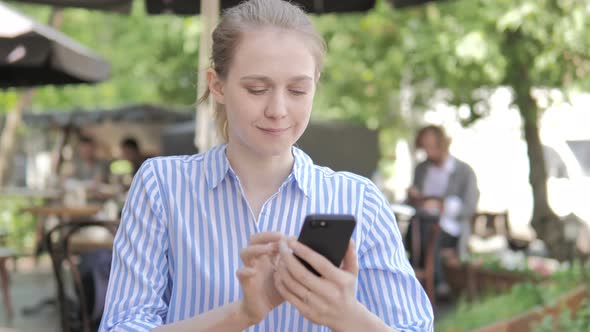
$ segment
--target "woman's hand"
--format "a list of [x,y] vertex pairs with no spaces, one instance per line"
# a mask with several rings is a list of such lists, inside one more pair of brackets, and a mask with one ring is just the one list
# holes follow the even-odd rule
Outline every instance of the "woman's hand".
[[266,232],[256,234],[250,238],[250,242],[248,247],[241,250],[240,254],[244,267],[236,272],[236,274],[240,282],[244,297],[241,303],[241,309],[252,325],[259,322],[273,309],[284,301],[283,297],[279,294],[274,285],[274,279],[273,274],[276,269],[275,263],[278,258],[278,244],[282,237],[281,233]]
[[[363,314],[363,308],[356,298],[356,287],[358,272],[358,264],[353,241],[350,242],[341,267],[337,268],[328,260],[321,255],[294,239],[290,239],[286,242],[282,240],[279,245],[280,249],[280,260],[275,276],[275,285],[281,295],[290,303],[295,306],[304,317],[314,323],[327,326],[334,330],[341,330],[350,321]],[[295,254],[310,264],[322,277],[317,276],[304,267],[291,252]]]

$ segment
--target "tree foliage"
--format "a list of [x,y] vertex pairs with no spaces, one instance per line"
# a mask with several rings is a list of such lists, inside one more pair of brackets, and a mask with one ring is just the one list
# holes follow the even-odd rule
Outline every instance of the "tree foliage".
[[[141,2],[136,2],[131,15],[123,15],[78,9],[64,9],[64,23],[59,30],[106,59],[112,65],[112,76],[108,81],[94,85],[49,86],[38,88],[32,107],[37,110],[58,109],[109,107],[125,104],[146,102],[181,105],[194,103],[196,80],[196,69],[198,49],[198,18],[186,18],[170,16],[147,16]],[[41,22],[46,22],[49,14],[49,8],[44,6],[20,5],[18,9]],[[5,110],[14,104],[15,90],[0,93],[0,107]]]
[[[354,119],[382,128],[396,124],[398,107],[397,100],[401,83],[406,76],[414,86],[426,81],[434,82],[433,88],[444,88],[453,91],[453,103],[472,103],[475,99],[472,92],[484,86],[508,85],[519,80],[518,72],[510,71],[509,62],[519,58],[528,63],[532,85],[538,87],[565,87],[588,88],[590,39],[585,32],[589,25],[589,4],[583,0],[449,0],[413,8],[398,10],[392,8],[384,1],[379,1],[375,9],[365,14],[317,16],[313,19],[327,41],[329,51],[316,108],[324,116]],[[96,85],[40,88],[35,99],[35,108],[65,108],[75,106],[106,106],[137,102],[153,102],[190,105],[195,99],[200,23],[199,17],[148,16],[141,2],[136,2],[131,16],[77,9],[65,9],[65,20],[61,30],[107,59],[113,65],[113,75],[109,81]],[[43,6],[21,5],[16,7],[41,22],[47,21],[50,8]],[[14,101],[14,92],[0,93],[2,106]],[[503,47],[508,32],[517,32],[520,39]],[[417,104],[427,104],[431,90]]]

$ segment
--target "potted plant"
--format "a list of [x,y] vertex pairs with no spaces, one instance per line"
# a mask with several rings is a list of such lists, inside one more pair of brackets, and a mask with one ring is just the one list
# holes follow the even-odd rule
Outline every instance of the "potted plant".
[[523,332],[530,331],[547,317],[556,317],[566,310],[574,314],[588,296],[588,290],[587,283],[583,281],[583,272],[580,266],[576,265],[566,270],[558,271],[543,281],[537,282],[528,282],[517,284],[504,293],[489,294],[470,300],[462,297],[454,311],[436,322],[435,331],[452,332],[475,331],[484,332],[514,331]]

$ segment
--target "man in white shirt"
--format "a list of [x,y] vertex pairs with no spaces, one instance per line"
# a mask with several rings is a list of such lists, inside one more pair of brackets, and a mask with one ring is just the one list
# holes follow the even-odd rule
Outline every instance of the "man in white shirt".
[[[414,176],[413,185],[408,191],[409,202],[423,215],[436,216],[441,229],[436,246],[435,275],[438,290],[447,290],[439,257],[440,251],[447,248],[456,249],[460,256],[466,256],[466,242],[471,230],[471,220],[476,209],[479,196],[476,177],[472,168],[464,162],[450,155],[449,151],[450,141],[441,127],[431,125],[421,129],[416,136],[416,147],[423,150],[426,155],[426,160],[416,166]],[[428,231],[425,229],[429,226],[422,223],[421,228],[422,247],[425,248]]]

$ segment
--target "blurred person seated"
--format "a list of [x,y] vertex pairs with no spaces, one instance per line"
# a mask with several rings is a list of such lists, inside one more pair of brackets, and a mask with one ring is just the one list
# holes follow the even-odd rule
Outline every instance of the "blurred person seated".
[[120,144],[121,153],[124,160],[130,161],[132,168],[132,175],[135,175],[137,171],[143,163],[148,157],[142,154],[138,141],[134,138],[129,137],[122,140]]
[[71,167],[62,174],[63,181],[62,182],[67,195],[68,192],[75,192],[78,199],[77,205],[84,205],[86,200],[95,201],[102,201],[108,198],[109,194],[105,190],[108,184],[109,170],[109,163],[98,158],[97,153],[97,145],[94,139],[88,136],[81,136],[78,141],[77,152],[74,156]]
[[[424,151],[426,160],[418,164],[414,170],[413,183],[408,190],[408,203],[416,208],[415,220],[420,228],[421,256],[426,249],[432,223],[439,223],[441,230],[435,246],[435,280],[437,292],[442,295],[448,294],[448,287],[444,278],[441,260],[441,256],[450,254],[464,257],[467,251],[466,247],[467,239],[471,231],[470,221],[475,213],[479,197],[479,193],[476,176],[472,168],[466,163],[451,155],[449,149],[451,141],[441,127],[431,125],[421,128],[416,136],[415,143],[416,148]],[[411,239],[409,230],[406,237],[406,248],[411,251]],[[411,223],[409,227],[416,227],[416,223]],[[423,256],[419,260],[423,265]]]
[[124,195],[120,197],[120,202],[123,203],[126,195],[131,185],[133,178],[143,163],[145,161],[152,156],[144,154],[137,140],[131,137],[127,137],[120,141],[119,145],[120,153],[120,159],[113,163],[112,168],[113,182],[117,183],[121,191]]
[[[113,207],[113,203],[109,201],[116,193],[108,183],[109,175],[109,162],[99,159],[97,143],[92,137],[82,135],[78,137],[75,152],[72,156],[72,160],[67,161],[60,169],[59,180],[63,195],[56,201],[48,204],[69,207],[84,207],[89,205],[101,207],[99,212],[89,217],[107,220],[117,219],[117,206]],[[44,216],[37,221],[36,228],[36,245],[35,254],[36,258],[46,250],[45,233],[63,221],[70,221],[81,216],[70,216],[66,211],[61,213]],[[100,227],[98,234],[91,227],[83,231],[95,238],[106,232]]]

